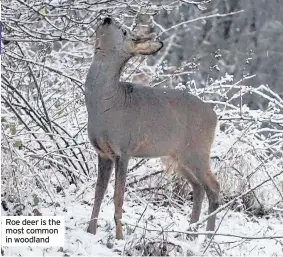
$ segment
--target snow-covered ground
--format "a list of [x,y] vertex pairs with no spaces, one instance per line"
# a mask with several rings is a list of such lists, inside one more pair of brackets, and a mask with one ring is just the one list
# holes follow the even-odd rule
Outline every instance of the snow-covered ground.
[[[66,1],[66,5],[57,0],[45,1],[15,1],[4,6],[5,22],[12,39],[21,39],[19,44],[4,44],[2,59],[4,65],[1,114],[2,139],[1,172],[1,199],[7,206],[1,209],[1,215],[33,215],[35,210],[44,215],[65,216],[65,247],[2,247],[2,256],[112,256],[116,255],[223,256],[283,256],[283,112],[283,98],[271,90],[268,85],[248,85],[251,78],[260,74],[245,76],[239,81],[235,81],[232,75],[222,76],[233,63],[228,66],[218,53],[215,57],[224,68],[215,80],[202,74],[202,62],[186,60],[177,68],[173,61],[176,36],[170,32],[167,39],[164,53],[156,56],[149,63],[142,58],[133,60],[122,74],[121,80],[133,81],[154,86],[166,86],[188,91],[213,105],[219,119],[219,124],[212,152],[213,165],[212,169],[221,185],[222,205],[238,197],[235,202],[222,210],[217,216],[218,234],[210,242],[203,234],[194,240],[187,239],[185,233],[188,227],[192,206],[190,191],[173,175],[164,174],[158,160],[151,160],[136,169],[131,169],[138,161],[132,159],[127,179],[128,184],[124,203],[123,224],[124,240],[114,240],[115,230],[113,195],[114,176],[111,180],[101,208],[97,236],[86,232],[92,209],[97,172],[95,151],[89,144],[86,128],[87,116],[83,91],[83,84],[92,59],[94,40],[93,36],[103,5],[96,10],[89,8],[90,1]],[[250,109],[244,99],[252,95],[267,102],[263,110]],[[79,9],[77,15],[85,25],[78,26],[79,20],[69,20],[66,24],[60,18],[69,5],[71,10]],[[109,10],[117,9],[120,16],[129,18],[121,0],[118,5],[108,6]],[[207,214],[207,203],[205,199],[200,220]],[[198,231],[205,231],[206,222],[202,222]],[[146,5],[154,10],[156,6],[149,1]],[[156,22],[156,33],[163,27]],[[72,175],[77,185],[69,184]],[[243,197],[238,195],[255,188]],[[173,27],[185,27],[176,22]],[[45,35],[47,41],[37,41]],[[58,38],[58,31],[66,41]],[[41,18],[47,14],[48,20]],[[206,78],[198,81],[193,78]],[[196,73],[197,77],[189,75]]]
[[[87,184],[76,186],[66,186],[60,193],[56,193],[56,188],[51,184],[47,184],[54,200],[53,204],[49,197],[34,185],[28,185],[27,202],[33,201],[31,195],[37,194],[39,201],[36,207],[42,215],[56,215],[65,217],[65,247],[2,247],[5,256],[99,256],[132,255],[158,255],[166,253],[172,256],[189,256],[196,255],[201,256],[205,255],[210,256],[283,256],[283,212],[278,211],[260,218],[231,210],[221,211],[218,215],[217,224],[220,224],[218,234],[231,234],[245,237],[244,239],[230,236],[216,236],[211,242],[202,235],[194,240],[188,240],[182,232],[186,232],[191,209],[191,201],[187,200],[184,204],[178,207],[172,204],[166,204],[154,201],[156,192],[154,188],[142,197],[141,190],[134,187],[128,187],[125,197],[123,220],[124,240],[114,240],[115,230],[115,223],[113,217],[114,212],[113,193],[114,178],[112,178],[105,196],[99,218],[99,227],[96,235],[87,234],[86,230],[91,213],[94,195],[94,187],[95,181],[91,181]],[[141,173],[145,175],[160,169],[160,163],[155,160],[150,160],[147,164],[136,170],[135,174]],[[203,206],[202,217],[206,214],[207,204],[206,201]],[[269,236],[281,236],[281,239],[268,239]],[[250,239],[246,237],[266,237],[266,239]],[[200,226],[199,231],[205,231],[205,223]],[[167,179],[161,172],[158,180]],[[2,215],[9,215],[2,208]],[[127,180],[131,181],[133,174]],[[26,212],[31,211],[28,206]],[[149,187],[150,182],[146,182]]]

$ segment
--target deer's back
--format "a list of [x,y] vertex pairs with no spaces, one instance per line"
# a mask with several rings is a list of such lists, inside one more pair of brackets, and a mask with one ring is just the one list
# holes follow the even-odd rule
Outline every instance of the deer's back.
[[89,115],[94,117],[90,119],[89,126],[89,136],[96,140],[106,141],[114,152],[118,152],[122,149],[131,149],[132,155],[138,157],[157,157],[167,155],[179,149],[191,147],[199,147],[203,144],[210,144],[213,137],[216,123],[216,116],[211,107],[186,91],[146,87],[125,82],[120,82],[118,86],[117,94],[108,100],[98,100],[96,108]]

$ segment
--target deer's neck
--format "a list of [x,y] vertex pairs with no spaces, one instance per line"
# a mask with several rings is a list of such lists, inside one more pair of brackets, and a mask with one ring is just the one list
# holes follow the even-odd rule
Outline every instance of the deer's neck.
[[125,66],[126,60],[122,60],[122,59],[113,55],[104,56],[103,53],[97,53],[94,58],[88,73],[87,77],[86,86],[86,90],[90,90],[108,91],[116,88],[120,78],[121,72],[124,66]]
[[[86,103],[88,107],[92,106],[92,109],[94,104],[98,104],[103,101],[111,104],[110,102],[115,100],[118,96],[118,92],[119,90],[118,86],[121,72],[127,60],[123,60],[114,56],[114,55],[106,57],[102,54],[97,53],[94,58],[88,73],[85,85],[85,91]],[[106,102],[105,99],[109,99]]]

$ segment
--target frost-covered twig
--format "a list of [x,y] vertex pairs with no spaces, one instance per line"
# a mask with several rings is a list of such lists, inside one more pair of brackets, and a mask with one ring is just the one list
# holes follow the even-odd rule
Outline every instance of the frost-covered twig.
[[6,53],[7,55],[8,56],[17,60],[25,62],[34,64],[38,66],[43,67],[51,71],[69,79],[74,82],[76,82],[79,87],[83,90],[82,87],[83,82],[82,81],[69,75],[63,72],[58,69],[52,67],[45,64],[34,61],[29,59],[21,58],[17,57],[17,56]]
[[157,175],[165,171],[163,170],[159,170],[161,171],[156,171],[147,175],[140,177],[142,178],[136,179],[133,181],[127,183],[127,186],[133,186],[135,184],[145,180],[149,178],[150,177]]
[[[203,223],[210,217],[218,213],[228,207],[238,199],[239,199],[251,192],[265,184],[271,181],[271,179],[270,178],[263,181],[257,185],[247,190],[241,194],[237,196],[236,197],[225,204],[221,206],[216,210],[208,215],[207,215],[199,221],[190,225],[190,227],[194,227],[199,225]],[[278,173],[272,177],[273,179],[279,176],[279,175],[283,174],[283,169],[282,171]]]
[[215,18],[225,17],[238,14],[244,11],[245,10],[241,10],[233,12],[232,12],[225,14],[219,14],[221,13],[213,14],[209,15],[195,18],[190,20],[185,21],[172,26],[169,28],[161,32],[159,35],[160,36],[165,33],[167,33],[172,30],[177,28],[186,24],[192,23],[197,21],[206,19]]
[[275,239],[279,239],[283,238],[283,236],[282,235],[274,236],[276,235],[256,236],[248,236],[235,234],[225,233],[220,233],[218,232],[214,234],[214,232],[208,232],[210,231],[202,232],[184,231],[172,230],[156,229],[145,227],[147,228],[140,226],[136,225],[125,222],[128,226],[133,226],[139,228],[144,229],[148,231],[163,233],[176,233],[188,235],[212,235],[217,236],[232,237],[249,240],[264,240]]

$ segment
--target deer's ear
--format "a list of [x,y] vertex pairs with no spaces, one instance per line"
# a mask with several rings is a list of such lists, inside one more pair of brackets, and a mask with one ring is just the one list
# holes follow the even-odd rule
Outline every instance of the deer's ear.
[[160,41],[153,41],[149,40],[144,42],[138,43],[136,43],[134,47],[134,54],[149,55],[153,54],[157,52],[163,47],[163,43]]

